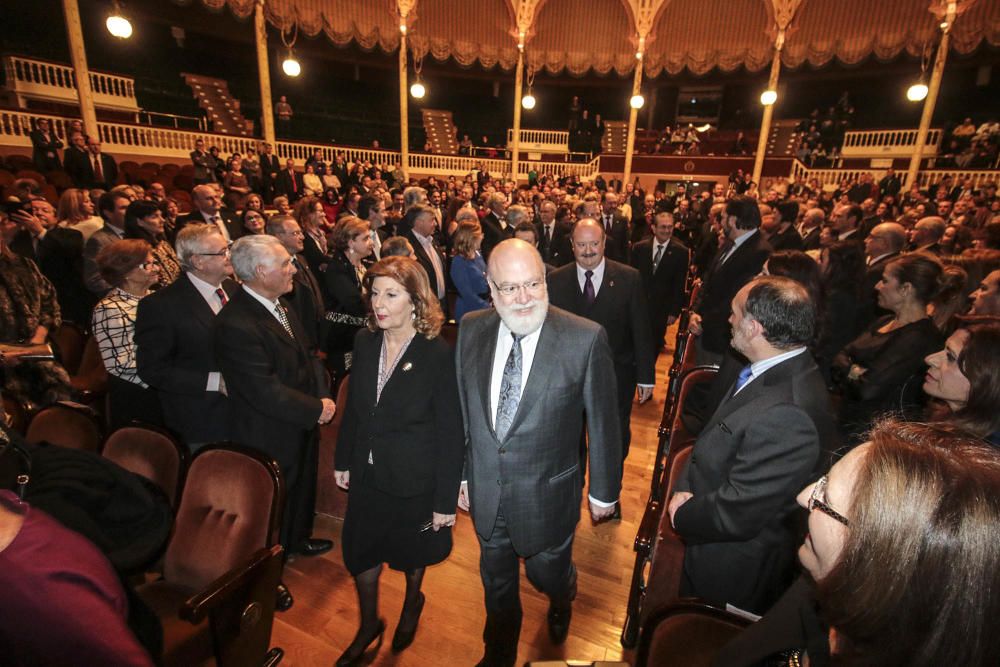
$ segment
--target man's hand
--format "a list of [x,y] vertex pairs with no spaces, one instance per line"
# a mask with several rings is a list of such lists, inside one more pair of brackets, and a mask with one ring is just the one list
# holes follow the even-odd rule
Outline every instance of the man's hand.
[[440,514],[436,512],[432,512],[432,530],[437,533],[441,528],[446,527],[454,526],[456,519],[456,514]]
[[615,505],[611,505],[607,507],[602,507],[597,505],[591,501],[589,501],[591,517],[594,522],[599,522],[612,516],[615,510]]
[[349,470],[342,471],[336,470],[334,471],[335,477],[335,482],[338,487],[344,490],[349,490],[350,482],[349,483],[350,474]]
[[671,525],[674,526],[674,517],[676,512],[682,505],[693,497],[693,494],[689,492],[676,492],[671,498],[668,505],[668,511],[671,521]]
[[33,214],[23,210],[12,212],[11,218],[16,222],[22,225],[32,236],[37,237],[44,234],[45,228],[41,219]]
[[336,413],[336,404],[332,399],[328,398],[321,399],[323,409],[318,421],[319,424],[326,424],[330,422]]
[[468,482],[461,482],[457,504],[460,509],[467,512],[470,510],[470,502],[468,492]]
[[702,334],[702,319],[700,315],[696,313],[691,313],[689,321],[688,329],[689,333],[696,336]]
[[652,398],[653,394],[653,386],[637,386],[638,399],[640,404],[643,404]]

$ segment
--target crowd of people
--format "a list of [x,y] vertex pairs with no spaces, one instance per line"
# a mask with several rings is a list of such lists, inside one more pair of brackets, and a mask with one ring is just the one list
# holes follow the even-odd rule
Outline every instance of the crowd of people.
[[[536,174],[524,185],[482,170],[446,178],[407,179],[398,167],[312,155],[301,171],[291,158],[281,163],[270,145],[223,160],[200,140],[191,156],[195,183],[188,202],[169,197],[162,182],[120,183],[98,142],[74,132],[61,162],[74,183],[53,207],[28,178],[0,214],[0,307],[4,343],[45,343],[64,320],[93,334],[110,377],[106,419],[113,428],[136,419],[172,430],[191,450],[224,439],[262,450],[279,462],[289,490],[280,540],[289,553],[311,557],[334,546],[313,536],[318,426],[345,412],[335,459],[336,482],[350,494],[343,534],[344,561],[357,587],[361,623],[338,665],[357,664],[386,630],[376,602],[383,565],[405,573],[406,597],[392,644],[400,652],[413,641],[425,600],[421,587],[426,567],[448,558],[457,509],[470,511],[480,547],[486,609],[484,665],[514,665],[523,614],[517,592],[519,558],[530,581],[550,598],[546,624],[553,643],[566,640],[577,589],[573,536],[589,467],[588,507],[594,521],[621,518],[622,470],[629,449],[631,405],[652,398],[657,354],[668,347],[667,332],[687,307],[698,363],[719,365],[717,379],[687,414],[699,439],[669,501],[670,518],[686,545],[682,593],[764,614],[773,604],[820,608],[816,633],[781,635],[784,649],[808,653],[812,665],[834,656],[860,656],[875,665],[888,652],[898,664],[994,664],[999,648],[980,626],[969,625],[952,640],[925,631],[954,589],[927,579],[956,576],[913,564],[915,553],[947,566],[996,528],[1000,429],[1000,204],[995,185],[945,179],[924,190],[889,172],[878,182],[870,173],[830,191],[815,183],[723,184],[692,192],[681,184],[647,193],[638,182]],[[3,396],[34,407],[78,396],[57,359],[5,366]],[[939,620],[945,628],[1000,605],[986,581],[994,577],[999,555],[986,547],[969,560],[964,585],[979,590],[976,610],[966,605]],[[928,590],[926,599],[882,593],[896,581],[902,591],[916,581]],[[346,405],[334,405],[330,389],[345,377],[351,380]],[[884,483],[914,490],[880,504]],[[947,529],[954,531],[947,554],[930,541]],[[284,584],[277,590],[279,610],[295,602]],[[51,139],[35,159],[60,160]],[[444,343],[445,326],[458,328],[456,348]],[[699,284],[689,305],[685,285],[693,271]],[[797,547],[807,583],[795,585]],[[864,600],[876,600],[879,616],[868,619]]]

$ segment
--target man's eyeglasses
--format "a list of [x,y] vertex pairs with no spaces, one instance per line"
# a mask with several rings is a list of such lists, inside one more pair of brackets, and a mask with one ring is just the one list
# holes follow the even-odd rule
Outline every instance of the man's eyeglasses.
[[810,512],[817,509],[845,526],[849,526],[850,523],[848,519],[830,507],[825,501],[825,489],[828,479],[824,474],[816,483],[813,488],[807,507]]
[[545,285],[544,280],[534,280],[519,284],[506,284],[501,285],[494,282],[490,281],[499,293],[506,297],[513,296],[523,289],[530,293],[538,293]]
[[228,257],[231,255],[231,251],[228,247],[223,250],[218,252],[212,253],[193,253],[196,255],[205,256],[224,257],[222,256]]

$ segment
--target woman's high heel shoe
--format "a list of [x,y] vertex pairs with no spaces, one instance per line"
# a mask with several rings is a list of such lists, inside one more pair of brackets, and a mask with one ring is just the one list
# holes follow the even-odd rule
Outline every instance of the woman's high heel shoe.
[[425,596],[421,591],[414,614],[413,625],[411,629],[405,630],[402,627],[403,618],[401,617],[400,622],[394,634],[391,646],[393,652],[398,653],[406,649],[413,642],[425,601]]
[[336,667],[349,667],[359,664],[360,660],[368,650],[371,645],[377,641],[375,648],[377,650],[381,646],[386,625],[384,619],[379,619],[379,623],[372,635],[368,637],[361,637],[361,628],[347,649],[338,659],[336,663]]

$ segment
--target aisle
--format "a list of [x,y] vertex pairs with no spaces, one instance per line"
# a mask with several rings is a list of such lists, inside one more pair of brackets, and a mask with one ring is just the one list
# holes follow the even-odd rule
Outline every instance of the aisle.
[[[632,545],[647,497],[656,444],[656,431],[662,411],[670,355],[664,352],[658,360],[655,397],[644,406],[634,405],[632,422],[633,442],[625,467],[622,499],[623,521],[593,526],[585,509],[577,531],[573,556],[579,572],[579,589],[567,642],[553,647],[548,638],[545,620],[548,599],[533,589],[521,572],[521,596],[524,614],[517,664],[540,659],[629,660],[632,654],[623,650],[619,642],[634,559]],[[472,666],[483,656],[481,635],[486,617],[478,568],[478,546],[469,515],[460,512],[455,529],[455,547],[448,561],[428,569],[423,587],[427,600],[415,642],[400,655],[393,655],[389,646],[401,608],[405,584],[402,574],[387,570],[382,574],[380,608],[387,625],[385,641],[371,664],[411,667]],[[316,536],[333,538],[338,544],[333,551],[318,559],[298,558],[286,568],[285,581],[295,596],[294,608],[277,616],[272,642],[287,652],[282,667],[331,666],[353,638],[358,623],[357,606],[353,584],[343,565],[339,544],[342,521],[321,515],[316,521]]]

